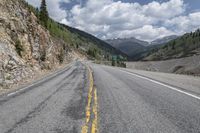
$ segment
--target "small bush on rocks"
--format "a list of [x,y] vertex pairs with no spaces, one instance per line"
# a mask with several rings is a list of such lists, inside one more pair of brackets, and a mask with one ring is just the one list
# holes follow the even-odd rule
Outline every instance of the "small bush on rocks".
[[22,57],[22,53],[24,50],[24,49],[20,41],[21,40],[17,40],[15,44],[16,51],[20,57]]

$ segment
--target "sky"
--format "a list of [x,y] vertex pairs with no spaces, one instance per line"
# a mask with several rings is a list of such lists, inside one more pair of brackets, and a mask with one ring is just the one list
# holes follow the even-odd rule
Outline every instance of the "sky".
[[[49,13],[51,18],[59,22],[79,29],[87,32],[101,39],[125,38],[134,37],[141,40],[150,41],[167,36],[172,35],[181,35],[187,32],[193,31],[200,27],[200,0],[46,0]],[[31,4],[36,7],[40,6],[40,0],[26,0]]]

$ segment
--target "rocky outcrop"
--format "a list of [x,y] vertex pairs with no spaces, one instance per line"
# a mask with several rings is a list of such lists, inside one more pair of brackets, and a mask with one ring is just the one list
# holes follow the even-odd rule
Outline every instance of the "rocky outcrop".
[[29,11],[25,4],[23,0],[0,0],[0,88],[9,88],[12,84],[18,83],[24,79],[31,78],[35,76],[39,72],[43,70],[49,70],[55,68],[60,65],[61,61],[60,60],[60,55],[66,61],[67,56],[69,60],[69,58],[67,54],[70,50],[64,46],[67,44],[56,39],[52,38],[48,31],[39,24],[37,18],[33,13]]

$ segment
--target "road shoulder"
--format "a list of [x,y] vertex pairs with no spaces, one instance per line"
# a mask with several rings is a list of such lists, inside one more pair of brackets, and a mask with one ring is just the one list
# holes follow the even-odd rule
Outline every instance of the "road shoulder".
[[56,76],[56,75],[60,73],[71,66],[72,65],[72,61],[71,63],[69,63],[59,67],[58,69],[55,69],[51,71],[42,73],[32,79],[29,80],[25,82],[20,83],[17,85],[15,85],[9,89],[4,89],[0,90],[0,98],[14,94],[21,91],[26,90],[26,88],[29,88],[35,84],[39,84],[39,83],[47,80],[51,78]]
[[121,69],[138,75],[139,75],[155,80],[165,84],[180,88],[181,89],[194,94],[199,95],[200,95],[200,77],[189,76],[185,75],[173,74],[168,73],[154,72],[139,70],[125,69]]

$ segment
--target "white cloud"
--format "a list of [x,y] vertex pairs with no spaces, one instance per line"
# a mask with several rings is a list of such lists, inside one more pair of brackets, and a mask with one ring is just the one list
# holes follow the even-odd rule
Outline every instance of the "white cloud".
[[146,25],[141,28],[135,30],[135,35],[138,36],[139,40],[140,39],[146,38],[147,41],[151,41],[152,39],[156,39],[171,35],[175,34],[174,32],[169,30],[164,27],[154,27],[151,25]]
[[104,39],[108,38],[127,37],[135,36],[141,39],[145,40],[150,41],[161,36],[169,35],[175,33],[161,26],[157,28],[156,27],[158,23],[162,23],[166,20],[177,16],[183,13],[185,9],[184,4],[182,0],[171,0],[167,2],[161,3],[154,1],[146,5],[141,5],[138,3],[124,3],[120,1],[114,2],[111,0],[89,0],[84,7],[78,5],[74,6],[70,12],[70,17],[67,18],[67,20],[63,19],[62,23],[68,22],[66,23],[74,27],[84,30],[97,36]]
[[[70,3],[69,2],[71,1],[69,0],[46,0],[47,4],[47,6],[50,16],[51,17],[56,20],[59,21],[60,21],[67,16],[67,15],[66,11],[60,8],[60,2]],[[41,0],[25,0],[27,1],[31,4],[36,7],[39,7],[41,2]]]
[[174,28],[176,32],[180,34],[185,32],[189,32],[198,29],[196,28],[200,28],[200,12],[196,12],[192,13],[188,14],[190,15],[184,16],[179,16],[174,18],[170,20],[168,20],[165,22],[165,26],[168,27]]
[[162,3],[156,2],[154,1],[146,5],[144,5],[142,11],[143,9],[144,14],[146,14],[148,16],[157,17],[155,18],[161,19],[165,19],[163,20],[170,18],[171,18],[178,15],[182,14],[185,10],[184,5],[185,7],[183,0],[170,0],[170,1]]
[[[160,2],[152,1],[151,3],[144,5],[137,3],[125,3],[121,1],[114,2],[113,0],[87,0],[84,6],[76,5],[70,10],[66,11],[60,8],[59,2],[63,1],[65,2],[69,2],[72,0],[47,0],[48,5],[48,9],[51,17],[60,22],[80,29],[88,32],[98,37],[103,39],[114,38],[121,37],[119,38],[128,37],[132,37],[134,36],[140,39],[150,41],[155,39],[161,37],[174,34],[182,34],[186,32],[196,28],[200,26],[200,12],[192,13],[185,15],[185,9],[186,5],[184,4],[183,0],[170,0],[166,2]],[[28,0],[35,5],[39,4],[34,0]]]
[[164,27],[154,27],[151,25],[145,25],[141,27],[136,29],[130,30],[116,31],[110,32],[107,34],[107,38],[106,36],[103,37],[104,39],[109,38],[113,38],[111,37],[115,36],[115,38],[120,38],[122,36],[127,38],[135,36],[133,37],[135,37],[139,39],[142,39],[142,41],[145,37],[145,40],[150,41],[151,41],[153,37],[153,39],[157,39],[162,37],[175,34],[175,33],[169,30],[168,30]]

